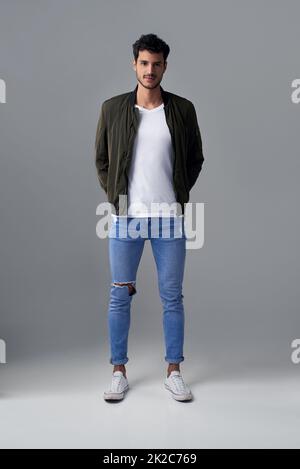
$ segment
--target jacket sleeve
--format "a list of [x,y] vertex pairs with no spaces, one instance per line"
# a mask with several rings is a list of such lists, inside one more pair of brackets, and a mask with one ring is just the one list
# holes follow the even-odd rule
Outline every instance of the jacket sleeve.
[[97,172],[98,179],[101,186],[107,194],[107,182],[109,162],[108,154],[107,135],[107,129],[105,117],[105,112],[104,110],[105,106],[103,102],[102,104],[100,114],[97,126],[95,142],[95,161]]
[[193,187],[198,177],[203,165],[204,159],[202,149],[202,141],[195,108],[191,102],[189,121],[189,138],[188,142],[187,163],[187,172],[189,184],[189,191]]

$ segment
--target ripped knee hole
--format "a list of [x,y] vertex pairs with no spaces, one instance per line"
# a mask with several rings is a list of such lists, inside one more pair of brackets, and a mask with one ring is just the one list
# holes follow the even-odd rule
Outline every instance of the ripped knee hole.
[[129,282],[114,282],[113,285],[116,286],[126,286],[128,287],[129,295],[130,296],[134,295],[136,293],[136,289],[133,283]]

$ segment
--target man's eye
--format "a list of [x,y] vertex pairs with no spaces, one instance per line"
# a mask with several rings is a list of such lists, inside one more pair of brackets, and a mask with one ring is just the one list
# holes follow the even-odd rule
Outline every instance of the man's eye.
[[[146,62],[141,62],[142,65],[146,65]],[[158,64],[154,64],[157,66],[160,66],[159,62]]]

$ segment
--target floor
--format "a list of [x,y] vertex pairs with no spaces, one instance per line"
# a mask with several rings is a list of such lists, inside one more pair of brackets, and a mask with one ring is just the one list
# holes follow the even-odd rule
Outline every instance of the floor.
[[1,448],[174,448],[300,448],[300,373],[293,368],[287,373],[274,370],[236,368],[236,372],[226,373],[216,371],[212,373],[208,363],[199,365],[193,362],[182,366],[182,372],[194,395],[194,400],[190,402],[176,402],[163,387],[165,371],[154,359],[146,369],[141,357],[136,359],[134,365],[126,366],[130,389],[123,401],[115,403],[104,402],[102,395],[110,383],[112,367],[100,365],[99,350],[66,354],[64,358],[32,360],[14,364],[0,365],[0,414],[1,418],[0,441]]

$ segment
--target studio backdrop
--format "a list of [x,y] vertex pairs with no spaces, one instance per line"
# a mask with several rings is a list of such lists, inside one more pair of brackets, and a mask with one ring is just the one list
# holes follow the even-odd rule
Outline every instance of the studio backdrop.
[[[187,448],[210,447],[299,446],[299,380],[300,374],[299,259],[299,162],[300,108],[299,27],[300,3],[295,0],[241,0],[162,1],[0,0],[0,119],[1,301],[0,330],[1,348],[0,381],[1,447],[85,447],[114,448],[160,447]],[[137,291],[132,304],[128,370],[133,392],[119,407],[110,408],[101,396],[111,377],[107,316],[111,280],[107,239],[97,236],[98,206],[108,200],[97,178],[94,156],[96,128],[102,104],[107,98],[134,90],[137,83],[132,64],[132,45],[141,34],[155,33],[171,46],[162,88],[194,102],[203,143],[204,167],[190,194],[190,202],[204,205],[203,243],[196,249],[187,249],[183,290],[185,310],[184,374],[197,399],[183,408],[166,396],[162,385],[166,370],[161,301],[159,297],[156,268],[150,245],[147,241],[137,276]]]

